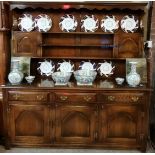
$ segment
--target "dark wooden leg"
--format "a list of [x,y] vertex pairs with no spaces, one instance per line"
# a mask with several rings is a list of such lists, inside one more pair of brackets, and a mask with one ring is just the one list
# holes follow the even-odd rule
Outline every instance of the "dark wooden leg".
[[142,153],[146,153],[147,149],[147,146],[144,146],[140,148],[140,150]]
[[4,141],[4,146],[6,150],[10,150],[10,142],[7,140]]
[[146,153],[146,148],[142,148],[139,150],[143,153]]
[[2,136],[0,136],[0,145],[3,145],[4,144],[4,140]]
[[10,146],[6,145],[5,144],[5,149],[8,150],[10,150]]

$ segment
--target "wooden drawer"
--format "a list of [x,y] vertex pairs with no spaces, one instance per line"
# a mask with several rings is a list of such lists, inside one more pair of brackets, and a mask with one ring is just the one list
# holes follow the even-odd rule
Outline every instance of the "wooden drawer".
[[27,91],[21,92],[23,91],[9,91],[8,94],[8,100],[11,101],[31,101],[42,102],[46,102],[50,99],[49,98],[50,93],[46,92],[39,92]]
[[61,102],[95,102],[97,101],[97,97],[96,93],[55,93],[56,99],[56,101]]
[[145,94],[141,93],[104,93],[99,96],[101,97],[99,97],[101,102],[108,103],[131,103],[135,104],[139,103],[144,102],[143,99],[143,95]]

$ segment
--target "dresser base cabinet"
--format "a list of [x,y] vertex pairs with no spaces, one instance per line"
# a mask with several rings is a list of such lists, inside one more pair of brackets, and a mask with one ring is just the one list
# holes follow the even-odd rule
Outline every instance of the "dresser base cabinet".
[[[29,147],[36,146],[43,147],[48,146],[52,147],[83,148],[108,148],[131,149],[139,149],[142,151],[146,151],[147,137],[147,129],[146,125],[147,123],[148,113],[146,108],[147,100],[149,100],[147,91],[140,92],[132,91],[123,91],[123,94],[116,91],[111,91],[104,93],[104,91],[93,91],[70,90],[61,91],[57,90],[46,90],[36,89],[32,90],[16,88],[17,89],[9,88],[3,88],[3,95],[7,96],[3,99],[3,104],[5,131],[5,144],[6,148],[10,148],[12,146],[25,146]],[[126,95],[126,100],[122,99],[121,95]],[[28,93],[32,97],[26,100]]]

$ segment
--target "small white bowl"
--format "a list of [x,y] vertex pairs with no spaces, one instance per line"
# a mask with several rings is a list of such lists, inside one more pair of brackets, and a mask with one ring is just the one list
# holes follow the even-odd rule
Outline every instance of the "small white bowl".
[[117,81],[115,82],[119,85],[122,85],[125,79],[123,78],[118,77],[114,79]]
[[26,80],[30,85],[32,83],[35,78],[35,76],[28,76],[24,78],[26,79]]

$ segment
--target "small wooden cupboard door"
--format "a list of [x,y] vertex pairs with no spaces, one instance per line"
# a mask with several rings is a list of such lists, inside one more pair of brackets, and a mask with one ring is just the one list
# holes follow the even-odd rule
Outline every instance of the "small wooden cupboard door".
[[35,144],[44,143],[48,142],[50,138],[49,135],[49,110],[46,106],[40,105],[10,105],[10,115],[9,126],[10,126],[8,130],[10,131],[10,136],[12,143],[16,143]]
[[12,43],[13,55],[16,56],[31,56],[38,57],[42,55],[41,52],[41,45],[40,47],[41,41],[41,34],[37,32],[13,32],[12,39]]
[[124,145],[125,143],[130,144],[137,144],[141,135],[142,124],[141,117],[140,107],[139,106],[135,106],[111,105],[102,105],[102,108],[100,112],[100,118],[99,122],[100,126],[100,133],[99,131],[100,138],[100,142],[111,143]]
[[95,125],[96,120],[95,113],[95,107],[87,105],[58,105],[56,108],[56,142],[59,143],[85,143],[93,143],[91,142],[95,140],[95,132],[96,134]]
[[121,33],[123,34],[119,34],[115,35],[114,44],[117,45],[117,48],[114,48],[114,56],[120,58],[135,58],[135,57],[137,58],[142,57],[143,46],[142,42],[143,44],[143,39],[141,35],[137,33],[132,34],[130,33]]

